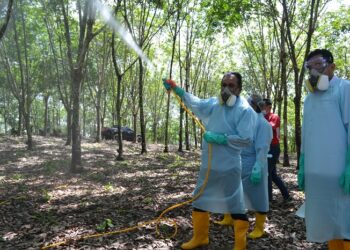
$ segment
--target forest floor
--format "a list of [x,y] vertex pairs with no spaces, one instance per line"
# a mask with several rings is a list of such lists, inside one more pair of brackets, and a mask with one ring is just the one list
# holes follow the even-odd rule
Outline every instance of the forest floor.
[[[51,245],[53,249],[179,249],[181,244],[192,236],[191,205],[185,205],[169,212],[164,217],[175,219],[178,228],[176,237],[170,238],[174,230],[170,222],[160,224],[159,229],[163,237],[157,235],[154,223],[127,232],[117,233],[120,229],[125,229],[156,218],[165,209],[173,205],[190,199],[196,182],[200,161],[200,151],[196,150],[179,153],[176,146],[169,147],[170,153],[163,153],[164,145],[148,144],[148,153],[140,155],[141,144],[124,143],[124,161],[115,161],[117,145],[115,141],[103,141],[99,143],[82,140],[82,156],[84,171],[78,174],[70,174],[69,169],[71,147],[66,145],[63,138],[34,137],[36,148],[32,151],[26,151],[25,137],[13,137],[1,135],[0,140],[0,249],[39,249],[45,246]],[[291,167],[278,166],[278,171],[287,184],[293,200],[285,204],[278,189],[274,187],[274,200],[271,204],[266,225],[266,237],[256,240],[248,240],[248,249],[256,250],[267,249],[326,249],[326,245],[306,242],[304,221],[294,214],[303,202],[303,194],[297,190],[296,179],[295,158],[291,157]],[[222,250],[232,249],[234,242],[232,228],[224,227],[211,223],[210,228],[210,245],[198,249]],[[211,214],[211,221],[219,219],[219,215]],[[253,214],[249,213],[251,227],[253,226]],[[104,232],[109,232],[109,235],[95,235]],[[59,246],[52,245],[55,243],[66,243]]]

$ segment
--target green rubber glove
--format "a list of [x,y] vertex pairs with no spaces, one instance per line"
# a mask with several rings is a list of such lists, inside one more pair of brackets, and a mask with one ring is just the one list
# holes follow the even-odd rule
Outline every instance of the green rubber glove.
[[170,79],[163,79],[163,84],[167,91],[170,91],[172,89],[179,97],[183,97],[183,96],[185,92],[184,90],[176,85],[175,81],[174,81]]
[[250,179],[253,184],[257,184],[260,183],[262,175],[261,170],[261,164],[257,161],[256,161],[253,167],[251,174]]
[[183,96],[185,92],[182,88],[178,87],[177,87],[173,89],[176,94],[180,97],[184,97]]
[[224,145],[227,145],[228,141],[227,140],[227,136],[223,134],[216,133],[209,131],[208,131],[203,134],[203,136],[204,140],[208,143],[212,143]]
[[344,190],[345,193],[350,194],[350,146],[347,151],[346,162],[346,166],[345,170],[340,179],[340,184]]
[[168,84],[166,79],[163,79],[163,85],[166,89],[167,91],[171,91],[171,87],[169,83]]
[[304,191],[305,187],[305,183],[304,170],[304,155],[302,152],[299,159],[299,168],[297,177],[299,189],[302,191]]

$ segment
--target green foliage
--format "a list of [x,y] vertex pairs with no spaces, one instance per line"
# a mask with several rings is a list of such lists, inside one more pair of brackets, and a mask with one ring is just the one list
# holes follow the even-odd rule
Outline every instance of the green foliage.
[[47,175],[51,175],[55,173],[61,169],[63,169],[67,168],[68,165],[69,167],[69,159],[53,159],[55,160],[50,160],[46,161],[43,165],[43,169],[44,171]]
[[53,162],[49,162],[45,164],[45,172],[50,175],[54,173],[55,171],[56,173],[56,164]]
[[176,155],[172,163],[168,164],[168,167],[171,168],[176,168],[180,167],[184,165],[184,164],[182,159],[183,158],[178,155]]
[[114,226],[111,219],[107,218],[108,219],[105,219],[102,223],[97,226],[96,227],[96,231],[101,232],[103,232],[110,228],[114,227]]
[[20,181],[24,179],[24,176],[23,175],[19,173],[16,173],[12,175],[11,178],[12,179],[18,181]]
[[116,212],[121,215],[125,215],[129,214],[130,211],[127,209],[120,208],[116,209]]
[[156,158],[160,160],[166,161],[169,160],[170,157],[169,154],[165,153],[159,153],[161,154],[157,154]]
[[315,33],[315,38],[313,41],[313,47],[316,48],[318,47],[330,49],[333,53],[336,65],[336,74],[340,77],[348,79],[350,78],[350,63],[349,56],[350,52],[348,46],[348,42],[350,38],[350,7],[341,6],[339,10],[327,13],[321,17],[321,21],[319,26]]
[[207,12],[207,22],[212,29],[213,32],[220,30],[223,28],[231,28],[239,25],[243,21],[243,17],[245,13],[252,9],[253,5],[253,1],[245,0],[238,0],[240,1],[232,0],[205,0],[201,2],[201,6],[203,11]]
[[94,181],[102,183],[105,182],[106,178],[107,178],[104,173],[98,172],[94,172],[96,173],[92,173],[88,175],[88,179]]
[[51,211],[47,211],[49,212],[36,212],[31,216],[35,219],[40,223],[51,225],[55,225],[58,224],[58,219],[56,215]]
[[124,161],[118,161],[117,163],[116,161],[115,167],[122,169],[127,169],[132,168],[132,164],[128,163],[130,162]]
[[[126,2],[116,15],[122,26],[127,27],[124,17],[130,18],[132,34],[136,42],[143,45],[142,49],[155,66],[154,70],[145,65],[142,93],[146,138],[147,142],[164,142],[165,131],[167,96],[161,84],[161,78],[170,74],[170,61],[173,54],[172,41],[175,25],[178,24],[179,33],[176,39],[172,72],[172,78],[182,85],[187,81],[190,92],[202,98],[218,96],[220,80],[224,71],[239,71],[243,76],[243,97],[254,91],[274,98],[278,94],[281,79],[280,70],[280,35],[281,14],[278,1],[219,0],[185,1],[141,0]],[[67,58],[67,47],[61,5],[56,1],[43,1],[37,2],[23,1],[14,8],[13,24],[9,26],[2,41],[0,52],[0,76],[0,93],[0,133],[18,126],[22,79],[25,87],[27,80],[32,92],[26,102],[31,102],[31,124],[35,133],[44,127],[44,96],[49,96],[48,109],[49,127],[64,130],[67,126],[67,112],[70,108],[71,88],[70,64]],[[84,137],[95,137],[97,124],[96,108],[99,104],[104,127],[111,126],[117,123],[116,112],[117,81],[110,56],[111,29],[107,27],[101,32],[96,34],[89,47],[80,99],[81,132]],[[311,48],[322,47],[329,48],[333,51],[337,67],[336,75],[350,79],[350,68],[348,42],[350,38],[350,7],[344,6],[332,12],[319,13]],[[130,66],[123,76],[121,87],[121,125],[133,128],[134,118],[138,133],[140,133],[140,114],[139,63],[129,66],[137,57],[136,53],[123,43],[122,38],[116,37],[116,61],[122,73]],[[295,45],[298,67],[302,65],[306,31],[310,2],[305,0],[288,3],[293,19],[291,23],[291,34],[297,41]],[[70,25],[71,44],[73,55],[77,54],[80,30],[77,5],[64,0]],[[169,133],[169,144],[179,144],[179,107],[177,101],[171,96],[170,102]],[[294,78],[290,57],[287,53],[288,91],[288,99],[294,96]],[[288,107],[288,141],[294,141],[294,108],[292,102]],[[50,161],[43,169],[48,174],[54,174],[59,166]],[[106,179],[104,175],[92,174],[91,179],[104,183]],[[195,144],[191,119],[189,129],[190,145]],[[99,18],[94,27],[94,33],[105,25]],[[175,168],[184,163],[176,159],[171,166]],[[131,168],[131,164],[120,165],[116,167]],[[21,20],[22,12],[25,18],[25,28]],[[116,3],[110,0],[109,5],[113,9]],[[95,101],[101,94],[101,104]],[[19,38],[15,39],[15,27]],[[14,41],[18,41],[18,51]],[[178,13],[180,18],[176,24]],[[327,1],[321,1],[321,5]]]
[[50,192],[48,190],[44,189],[42,189],[41,195],[41,199],[45,202],[49,202],[51,199],[52,198]]
[[143,203],[148,204],[146,205],[150,205],[153,201],[153,198],[151,197],[146,197],[143,199]]
[[108,192],[112,192],[114,189],[113,185],[109,182],[107,183],[109,184],[104,185],[104,190]]

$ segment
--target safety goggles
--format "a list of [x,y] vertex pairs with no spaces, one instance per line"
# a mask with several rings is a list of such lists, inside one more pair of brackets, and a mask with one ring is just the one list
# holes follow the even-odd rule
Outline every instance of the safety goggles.
[[308,60],[310,61],[305,62],[304,66],[306,70],[312,70],[310,69],[320,70],[324,70],[329,64],[326,59],[325,59],[321,57],[313,60]]
[[221,87],[225,88],[226,87],[233,89],[238,88],[238,84],[233,83],[229,83],[221,82]]

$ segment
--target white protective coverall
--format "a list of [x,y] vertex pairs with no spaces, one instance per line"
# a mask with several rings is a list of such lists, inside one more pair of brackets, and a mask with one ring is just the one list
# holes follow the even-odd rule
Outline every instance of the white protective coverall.
[[[269,122],[267,121],[262,113],[258,114],[257,124],[254,135],[254,141],[252,145],[248,148],[243,149],[241,154],[242,160],[242,179],[244,194],[246,208],[251,211],[263,212],[267,212],[269,209],[268,184],[268,171],[267,156],[272,138],[272,128]],[[253,167],[256,161],[259,161],[261,168],[262,177],[260,182],[257,184],[253,184],[250,178]]]
[[302,146],[301,151],[304,155],[305,187],[305,216],[307,240],[315,242],[323,242],[335,239],[350,239],[350,196],[345,193],[339,183],[340,176],[344,172],[346,165],[346,156],[347,148],[350,144],[349,133],[350,109],[350,82],[345,80],[340,79],[334,76],[330,82],[330,86],[328,90],[324,91],[318,91],[308,94],[305,99],[304,105],[302,129]]
[[[206,130],[227,135],[228,145],[212,144],[212,154],[211,169],[208,181],[203,193],[198,199],[193,202],[193,207],[206,211],[216,213],[220,213],[241,214],[245,213],[245,209],[241,177],[241,156],[240,158],[241,149],[250,145],[253,139],[257,115],[244,98],[239,95],[233,107],[220,104],[218,98],[201,99],[191,94],[185,92],[182,98],[184,102],[204,124]],[[205,180],[208,164],[208,146],[207,141],[203,140],[200,171],[196,186],[193,195],[196,195],[200,190]]]

